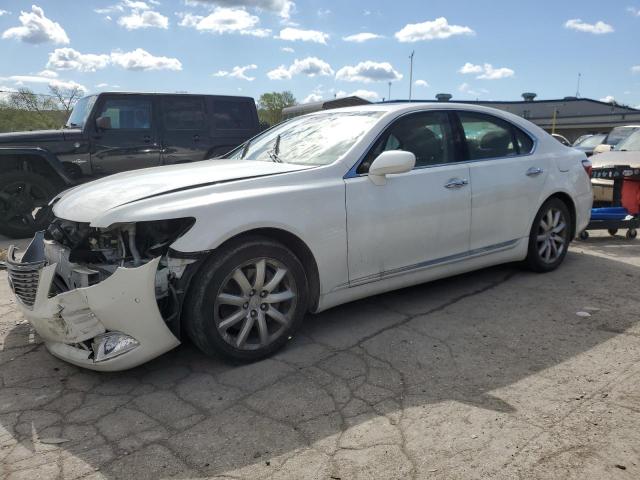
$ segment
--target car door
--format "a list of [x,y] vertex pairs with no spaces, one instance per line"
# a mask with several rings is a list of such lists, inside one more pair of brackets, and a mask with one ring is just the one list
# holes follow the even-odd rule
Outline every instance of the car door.
[[232,97],[210,97],[209,103],[211,107],[213,122],[214,155],[221,155],[230,151],[238,145],[257,134],[258,126],[256,123],[255,106],[252,101],[247,101],[244,99],[235,99]]
[[160,165],[160,147],[152,100],[151,96],[139,95],[121,95],[102,98],[96,110],[96,124],[100,123],[102,128],[95,125],[91,143],[91,164],[95,173],[107,175],[118,172]]
[[549,171],[550,161],[548,157],[533,153],[534,143],[532,137],[516,126],[500,118],[482,113],[459,111],[458,116],[469,159],[472,207],[470,245],[471,250],[499,247],[529,235],[532,220],[539,207],[539,202],[543,187]]
[[182,163],[205,159],[211,148],[212,139],[210,133],[204,97],[198,96],[177,95],[173,96],[162,97],[160,101],[160,112],[162,131],[162,164],[168,164]]
[[[431,111],[408,114],[395,121],[373,145],[354,175],[345,179],[348,241],[348,259],[350,283],[354,285],[445,262],[468,251],[471,201],[470,196],[468,165],[456,162],[460,157],[447,112]],[[385,185],[376,185],[367,177],[368,167],[381,152],[390,149],[408,150],[417,156],[414,170],[403,174],[389,175]]]

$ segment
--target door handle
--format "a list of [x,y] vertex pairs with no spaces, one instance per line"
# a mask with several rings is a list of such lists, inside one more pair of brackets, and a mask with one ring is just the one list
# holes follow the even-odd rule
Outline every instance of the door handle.
[[532,177],[537,176],[543,173],[543,169],[536,167],[532,167],[527,170],[526,175]]
[[469,184],[468,179],[452,178],[444,185],[445,188],[450,189],[457,189],[461,188]]
[[193,138],[194,142],[198,142],[200,139],[199,135],[195,134],[197,135],[193,135]]
[[151,137],[149,135],[145,135],[143,138],[144,143],[150,143],[151,141]]

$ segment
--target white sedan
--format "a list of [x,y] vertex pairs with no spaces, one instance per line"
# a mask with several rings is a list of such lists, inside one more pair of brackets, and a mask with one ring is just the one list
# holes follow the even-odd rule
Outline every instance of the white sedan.
[[126,172],[73,188],[53,200],[54,221],[46,232],[38,233],[20,262],[12,248],[8,261],[9,279],[21,308],[54,356],[96,371],[132,368],[174,348],[185,334],[204,352],[249,361],[265,357],[284,345],[309,312],[318,312],[356,299],[505,262],[524,261],[533,271],[546,272],[557,268],[566,256],[568,244],[588,224],[592,199],[585,154],[565,147],[527,120],[490,108],[449,103],[398,103],[324,111],[292,119],[257,136],[221,159]]

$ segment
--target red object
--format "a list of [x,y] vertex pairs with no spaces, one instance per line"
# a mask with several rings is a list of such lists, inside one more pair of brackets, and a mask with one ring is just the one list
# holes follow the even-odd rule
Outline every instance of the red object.
[[584,160],[582,160],[582,164],[588,176],[591,177],[592,171],[592,164],[590,160],[586,159]]
[[630,214],[637,215],[640,211],[640,180],[625,179],[624,178],[621,193],[621,204]]

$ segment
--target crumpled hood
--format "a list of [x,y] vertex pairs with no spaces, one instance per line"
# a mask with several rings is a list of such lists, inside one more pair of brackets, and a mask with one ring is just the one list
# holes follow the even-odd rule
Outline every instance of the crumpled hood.
[[57,141],[61,141],[65,140],[65,134],[78,133],[81,131],[77,130],[69,130],[67,131],[59,129],[61,130],[41,130],[21,132],[0,133],[0,146],[11,145],[20,146],[29,145],[35,143]]
[[219,183],[278,174],[307,169],[309,166],[280,163],[242,160],[207,160],[198,162],[150,168],[125,172],[109,176],[102,179],[77,186],[64,192],[54,199],[53,211],[56,217],[78,222],[91,222],[109,210],[128,203],[147,198],[182,190],[213,185]]
[[634,168],[640,168],[640,151],[611,151],[609,152],[604,152],[590,157],[590,160],[594,168],[599,168],[616,165],[627,166]]

